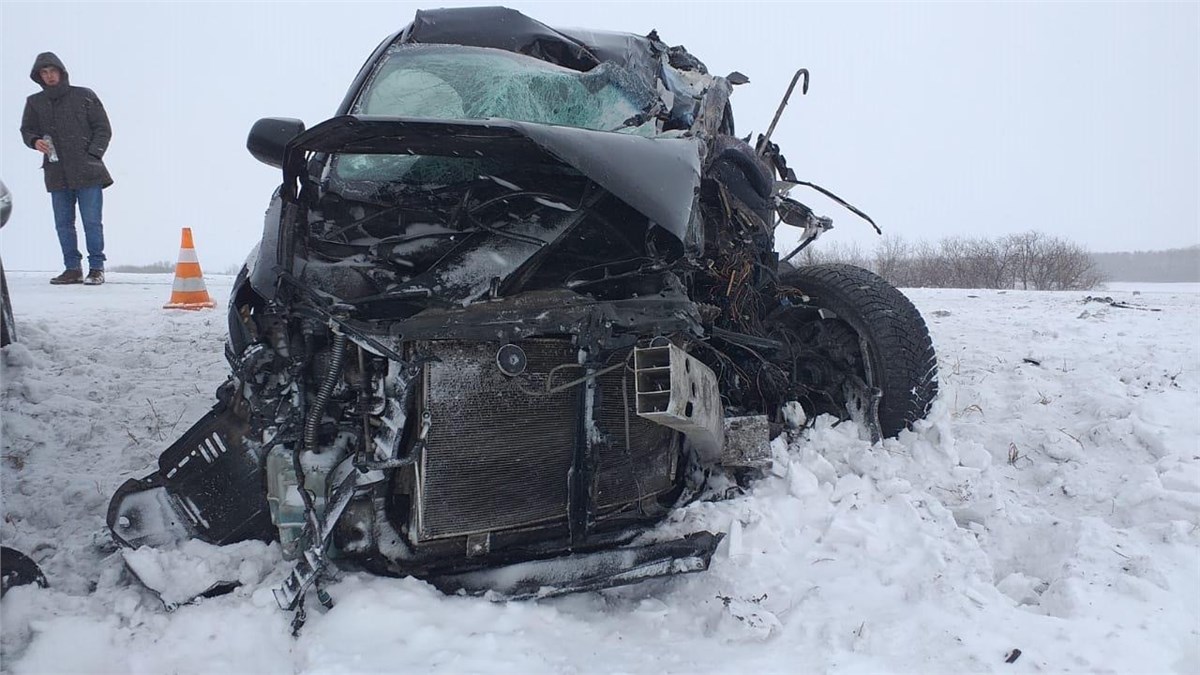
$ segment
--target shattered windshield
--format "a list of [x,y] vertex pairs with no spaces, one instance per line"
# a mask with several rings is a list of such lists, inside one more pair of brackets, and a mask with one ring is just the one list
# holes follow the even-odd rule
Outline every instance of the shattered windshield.
[[629,125],[657,98],[631,74],[614,64],[605,64],[583,73],[519,54],[492,49],[458,46],[408,44],[392,46],[356,103],[353,112],[359,114],[446,119],[483,119],[491,117],[596,130],[616,130]]
[[[610,62],[583,73],[519,54],[494,49],[444,45],[399,44],[391,47],[351,109],[352,114],[447,120],[494,118],[650,136],[657,132],[653,116],[648,114],[658,97],[630,72]],[[413,184],[449,184],[486,171],[479,160],[385,155],[342,155],[335,164],[336,177],[347,180],[390,180]]]

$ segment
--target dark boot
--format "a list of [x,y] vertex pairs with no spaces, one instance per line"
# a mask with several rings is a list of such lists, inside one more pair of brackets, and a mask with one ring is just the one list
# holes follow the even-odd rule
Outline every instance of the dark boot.
[[81,283],[83,275],[81,269],[68,269],[59,275],[50,279],[50,283],[55,285],[76,284]]
[[104,283],[104,270],[93,269],[88,272],[87,277],[83,280],[83,284],[88,285],[99,285]]

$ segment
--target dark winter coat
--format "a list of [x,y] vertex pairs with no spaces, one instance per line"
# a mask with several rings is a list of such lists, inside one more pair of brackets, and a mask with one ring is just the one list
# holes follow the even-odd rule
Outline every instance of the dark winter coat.
[[[49,135],[60,161],[50,162],[48,156],[44,156],[42,165],[47,190],[77,189],[96,186],[108,187],[113,181],[102,160],[111,139],[111,128],[104,107],[94,92],[86,87],[70,86],[67,71],[58,57],[49,51],[38,55],[31,72],[31,77],[44,90],[27,97],[21,125],[24,144],[33,148],[37,140]],[[43,83],[38,71],[44,66],[55,66],[62,72],[58,86],[50,87]]]

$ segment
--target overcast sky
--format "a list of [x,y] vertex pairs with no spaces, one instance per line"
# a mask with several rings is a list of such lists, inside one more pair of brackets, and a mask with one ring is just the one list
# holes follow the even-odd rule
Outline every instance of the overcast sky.
[[[885,231],[918,240],[961,234],[988,236],[1034,229],[1071,239],[1095,251],[1173,248],[1200,243],[1200,5],[1193,3],[980,3],[896,4],[510,2],[506,4],[550,25],[658,33],[667,44],[683,44],[719,75],[737,69],[752,80],[734,92],[738,134],[764,131],[794,70],[804,66],[812,72],[809,95],[794,97],[774,135],[799,177],[824,185],[872,215]],[[26,3],[5,1],[0,6],[0,177],[14,194],[14,215],[0,237],[3,260],[8,269],[60,270],[61,260],[38,154],[20,144],[19,125],[25,97],[39,90],[28,75],[37,52],[54,51],[65,62],[73,84],[94,88],[106,106],[115,133],[106,160],[117,183],[104,192],[108,266],[177,259],[180,227],[192,227],[204,270],[218,273],[240,264],[261,233],[263,212],[280,172],[255,161],[244,148],[248,128],[261,116],[299,117],[310,126],[333,115],[355,73],[380,41],[412,20],[416,8],[454,5],[443,0],[427,3]],[[834,219],[835,228],[823,241],[872,247],[877,238],[868,226],[810,192],[793,194]],[[781,248],[797,239],[784,225]]]

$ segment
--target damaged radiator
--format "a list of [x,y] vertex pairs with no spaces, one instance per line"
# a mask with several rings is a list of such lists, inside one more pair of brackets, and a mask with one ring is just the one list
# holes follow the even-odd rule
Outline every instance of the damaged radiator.
[[[577,445],[589,435],[581,433],[582,408],[586,399],[582,385],[547,394],[546,380],[554,368],[553,388],[581,377],[576,350],[566,339],[530,339],[518,343],[525,357],[524,371],[516,376],[505,376],[496,361],[501,344],[457,341],[426,342],[414,346],[418,351],[436,356],[439,360],[426,364],[420,391],[418,413],[430,412],[430,428],[417,472],[414,532],[419,540],[431,540],[567,521],[568,485]],[[633,377],[619,368],[597,378],[595,421],[601,440],[591,450],[596,453],[591,493],[593,512],[602,517],[620,507],[671,489],[678,447],[673,430],[636,415]],[[616,354],[609,362],[618,363],[624,357]]]
[[440,359],[426,366],[421,402],[431,414],[431,425],[418,479],[418,532],[422,540],[515,528],[564,517],[567,511],[568,476],[579,428],[579,388],[571,388],[556,394],[543,394],[544,378],[554,366],[576,362],[576,350],[565,340],[529,340],[522,343],[528,362],[525,374],[519,378],[507,378],[495,364],[499,344],[441,341],[420,346]]

